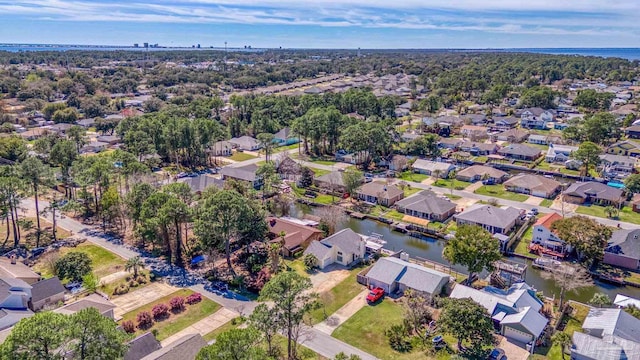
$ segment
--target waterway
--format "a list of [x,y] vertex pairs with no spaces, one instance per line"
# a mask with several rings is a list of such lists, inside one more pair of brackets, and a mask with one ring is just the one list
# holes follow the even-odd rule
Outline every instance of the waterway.
[[[445,264],[450,264],[441,256],[446,241],[429,238],[425,239],[419,239],[394,231],[387,225],[369,219],[361,220],[349,218],[341,226],[341,228],[350,228],[356,232],[366,235],[371,235],[372,233],[381,234],[386,242],[385,248],[395,251],[403,250],[413,257],[418,257]],[[587,303],[596,292],[606,293],[613,300],[618,293],[634,297],[640,299],[640,288],[615,286],[607,283],[596,281],[593,286],[583,287],[567,293],[565,298]],[[530,261],[524,259],[511,257],[510,261],[528,264],[525,281],[548,297],[559,297],[560,289],[553,280],[545,279],[541,274],[542,270],[533,268]],[[293,216],[301,216],[305,213],[313,213],[314,208],[297,203]],[[466,274],[466,268],[453,265],[453,269]]]

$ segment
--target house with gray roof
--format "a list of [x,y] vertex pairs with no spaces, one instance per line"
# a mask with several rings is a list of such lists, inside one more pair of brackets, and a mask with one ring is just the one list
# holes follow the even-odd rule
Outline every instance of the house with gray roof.
[[519,121],[520,120],[514,117],[503,117],[501,116],[497,118],[494,118],[494,124],[492,125],[492,129],[500,131],[505,131],[514,128],[518,125]]
[[232,150],[234,146],[231,142],[224,140],[220,141],[218,141],[214,143],[211,147],[209,151],[213,156],[231,156],[232,154]]
[[487,143],[470,141],[466,141],[458,145],[458,148],[462,151],[468,152],[474,156],[480,156],[494,154],[498,151],[499,147],[496,143]]
[[404,198],[404,191],[396,186],[374,181],[372,181],[363,185],[355,191],[358,199],[369,203],[378,204],[388,207],[393,206],[398,201]]
[[345,186],[343,178],[343,173],[338,171],[333,171],[331,172],[314,178],[314,184],[319,187],[332,191],[339,192],[345,192]]
[[605,249],[603,261],[606,264],[636,270],[640,270],[640,229],[621,229],[614,232],[613,233]]
[[511,232],[514,228],[521,215],[521,211],[512,207],[500,208],[489,205],[474,204],[461,213],[454,215],[457,225],[476,225],[480,226],[492,234],[500,233],[505,235]]
[[[20,310],[0,309],[0,331],[5,330],[10,328],[16,324],[21,320],[25,318],[29,318],[35,314],[29,309]],[[11,331],[10,329],[6,331]]]
[[479,181],[486,177],[486,179],[494,183],[502,183],[507,177],[508,179],[509,174],[505,172],[495,168],[489,166],[479,165],[473,165],[457,172],[456,179],[467,182],[474,182]]
[[540,156],[542,152],[540,149],[522,144],[509,144],[509,145],[498,150],[498,154],[510,159],[517,160],[532,161],[536,160]]
[[224,185],[224,180],[211,176],[207,174],[200,174],[194,177],[189,177],[181,178],[176,181],[180,182],[185,183],[190,187],[191,191],[198,194],[210,187],[216,187],[222,189]]
[[260,189],[263,184],[263,180],[261,176],[256,175],[256,171],[258,170],[258,166],[255,164],[251,164],[243,166],[227,166],[223,167],[220,171],[223,180],[233,179],[239,181],[247,183],[254,189]]
[[280,146],[285,146],[297,143],[299,142],[299,140],[294,134],[289,127],[286,127],[274,134],[274,140],[273,138],[274,143]]
[[387,294],[402,293],[409,289],[431,296],[440,295],[448,284],[450,280],[450,275],[428,268],[394,257],[382,257],[374,264],[366,274],[366,285],[369,287],[381,287]]
[[456,204],[447,199],[438,196],[434,193],[428,190],[423,190],[405,199],[398,201],[396,204],[398,211],[407,215],[429,220],[443,222],[454,214],[456,210]]
[[497,140],[510,142],[511,143],[520,143],[526,140],[530,135],[528,131],[521,129],[514,128],[502,132],[497,135]]
[[200,350],[208,344],[199,333],[186,335],[140,359],[143,360],[188,360],[195,359]]
[[544,304],[538,298],[534,289],[525,283],[516,283],[506,290],[502,290],[489,286],[479,290],[459,284],[454,287],[450,297],[456,299],[469,298],[486,308],[497,330],[507,338],[521,344],[531,344],[532,352],[537,339],[541,337],[548,323],[547,319],[540,312]]
[[49,306],[56,304],[64,300],[65,289],[58,277],[54,275],[54,277],[36,282],[32,286],[31,292],[32,294],[30,307],[33,311],[37,311]]
[[349,266],[360,261],[364,258],[366,251],[366,242],[362,235],[355,232],[348,227],[324,239],[311,241],[304,253],[305,255],[310,254],[314,255],[318,261],[317,265],[321,270],[332,264],[339,264],[345,266]]
[[504,182],[504,187],[509,191],[545,198],[552,198],[557,194],[561,187],[561,183],[557,181],[540,175],[528,174],[519,174]]
[[66,305],[60,308],[54,310],[54,312],[66,315],[70,315],[78,312],[84,309],[91,308],[95,308],[102,315],[111,319],[115,319],[114,310],[117,306],[111,302],[107,299],[97,294],[91,294],[72,303]]
[[628,360],[640,360],[640,320],[627,313],[622,309],[613,309],[591,308],[582,326],[584,332],[575,331],[572,339],[573,345],[571,349],[571,358],[577,360],[598,360],[605,359]]
[[412,168],[415,172],[432,176],[436,176],[442,178],[447,178],[450,172],[455,169],[455,166],[449,163],[432,161],[423,159],[417,159],[412,166]]
[[574,146],[554,144],[550,144],[545,157],[545,160],[550,163],[554,163],[556,162],[563,163],[569,160],[571,156],[578,148]]
[[162,348],[160,343],[151,332],[148,332],[135,338],[128,343],[128,349],[124,357],[124,360],[137,360],[141,359],[150,354]]
[[577,204],[596,204],[604,206],[613,205],[617,205],[624,201],[623,192],[621,189],[615,188],[599,182],[591,181],[587,182],[577,182],[570,185],[563,193],[563,197],[566,202]]
[[258,150],[262,147],[259,141],[253,137],[247,136],[243,136],[239,137],[235,137],[229,140],[229,141],[235,148],[247,151],[254,151]]

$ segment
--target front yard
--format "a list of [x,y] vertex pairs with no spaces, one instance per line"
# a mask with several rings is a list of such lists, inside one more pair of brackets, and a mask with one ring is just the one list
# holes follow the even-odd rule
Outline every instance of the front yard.
[[[156,338],[161,341],[212,314],[220,309],[220,305],[202,296],[201,302],[191,305],[185,304],[185,308],[182,312],[175,314],[172,312],[168,318],[154,323],[149,329],[136,329],[135,335],[139,335],[148,331],[157,330]],[[146,305],[124,314],[119,324],[129,320],[135,323],[137,314],[143,311],[151,312],[153,307],[158,304],[168,304],[173,297],[180,296],[185,298],[195,292],[187,289],[182,289]]]
[[309,314],[313,323],[318,323],[324,320],[359,294],[359,293],[366,288],[356,282],[356,278],[358,273],[364,269],[360,266],[350,270],[350,275],[330,290],[319,294],[319,299],[322,304],[322,306]]
[[401,173],[400,173],[398,177],[402,180],[421,183],[419,182],[421,182],[428,178],[429,178],[429,176],[425,174],[414,173],[413,171],[409,170]]
[[507,191],[502,185],[483,185],[474,192],[474,193],[488,196],[495,197],[507,200],[522,202],[528,199],[528,196],[523,194],[515,193]]
[[455,179],[438,179],[431,185],[438,187],[446,188],[450,189],[452,185],[455,190],[464,190],[467,186],[471,185],[471,183],[462,181]]
[[[608,218],[604,207],[596,205],[592,205],[590,206],[579,206],[576,211],[577,213],[587,215],[604,218]],[[615,220],[636,224],[640,224],[640,213],[633,212],[630,207],[623,207],[619,212],[619,216]]]
[[53,263],[56,257],[60,257],[70,252],[79,252],[87,254],[92,262],[91,266],[95,275],[99,278],[124,270],[125,260],[117,255],[99,246],[85,242],[75,247],[63,247],[56,251],[48,253],[41,257],[34,266],[34,271],[40,272],[43,277],[48,278],[53,276]]
[[234,152],[232,156],[229,157],[229,159],[239,162],[240,162],[253,159],[257,157],[256,156],[248,154],[244,152]]

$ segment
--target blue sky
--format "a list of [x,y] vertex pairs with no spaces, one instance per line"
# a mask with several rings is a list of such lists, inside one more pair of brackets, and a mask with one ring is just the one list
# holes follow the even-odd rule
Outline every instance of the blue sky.
[[545,47],[640,47],[640,0],[327,0],[26,0],[0,0],[0,43],[41,43],[126,45],[147,42],[168,46],[188,46],[199,43],[203,46],[224,46],[225,40],[232,48],[247,45],[256,47],[312,48],[464,48]]

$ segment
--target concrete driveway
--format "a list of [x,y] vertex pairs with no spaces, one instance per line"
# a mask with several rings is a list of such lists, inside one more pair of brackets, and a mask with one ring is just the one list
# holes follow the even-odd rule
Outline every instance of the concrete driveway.
[[349,276],[349,272],[344,266],[333,264],[322,270],[319,270],[309,276],[312,283],[313,289],[314,291],[319,293],[327,291],[334,287]]
[[220,310],[193,324],[171,336],[161,342],[162,346],[165,346],[184,336],[191,334],[199,334],[203,336],[219,328],[240,314],[226,308],[221,308]]
[[167,284],[158,282],[157,282],[118,297],[111,300],[117,307],[114,312],[115,318],[120,319],[122,315],[170,294],[180,289]]
[[514,343],[516,342],[511,341],[506,338],[501,336],[501,338],[498,347],[499,348],[503,349],[508,360],[527,360],[531,354],[524,348],[520,346],[525,344]]

